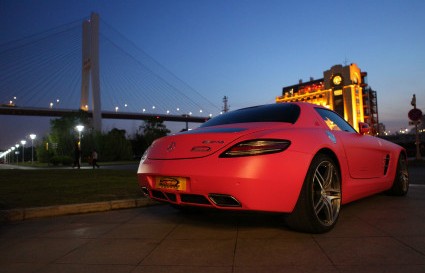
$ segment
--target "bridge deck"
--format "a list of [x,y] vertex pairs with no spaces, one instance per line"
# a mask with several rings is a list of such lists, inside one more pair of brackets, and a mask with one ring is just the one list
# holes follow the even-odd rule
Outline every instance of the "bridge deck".
[[[202,123],[209,119],[209,117],[200,117],[188,115],[174,115],[160,114],[138,113],[122,112],[106,111],[102,111],[102,119],[116,119],[139,120],[147,120],[156,118],[165,121],[192,122],[198,123]],[[60,117],[71,114],[76,113],[83,110],[63,109],[54,108],[50,109],[42,108],[18,107],[10,107],[0,106],[0,115],[10,115],[33,116],[43,116]],[[92,117],[92,111],[87,111],[89,117]]]

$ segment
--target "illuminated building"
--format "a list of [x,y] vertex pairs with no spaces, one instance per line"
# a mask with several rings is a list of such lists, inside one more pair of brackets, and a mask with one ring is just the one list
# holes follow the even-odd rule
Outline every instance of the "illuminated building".
[[364,122],[368,123],[371,129],[371,134],[375,135],[378,131],[378,115],[376,91],[373,91],[367,84],[367,73],[360,70],[355,63],[346,66],[336,65],[323,72],[324,77],[322,79],[314,80],[310,77],[310,81],[304,83],[300,80],[299,84],[283,87],[282,91],[282,95],[276,98],[276,103],[302,101],[312,103],[324,106],[337,112],[357,130],[359,129],[358,122]]

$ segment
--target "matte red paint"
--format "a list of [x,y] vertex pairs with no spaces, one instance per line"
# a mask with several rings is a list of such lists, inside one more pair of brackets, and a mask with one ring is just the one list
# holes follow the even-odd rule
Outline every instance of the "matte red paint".
[[[138,179],[140,186],[152,190],[175,194],[176,200],[167,200],[171,203],[189,205],[181,201],[180,194],[194,194],[204,196],[211,203],[198,206],[209,206],[222,209],[267,211],[274,212],[291,212],[297,202],[309,165],[316,154],[325,150],[336,157],[340,170],[342,182],[342,203],[344,204],[391,188],[395,176],[399,154],[405,152],[402,147],[382,139],[358,133],[339,131],[331,131],[316,110],[319,106],[306,103],[296,103],[302,111],[295,124],[273,122],[263,122],[231,124],[216,126],[225,129],[223,133],[205,133],[197,128],[188,134],[181,133],[159,139],[150,147],[146,159],[141,160],[138,171]],[[219,155],[234,145],[243,141],[257,139],[276,139],[289,140],[292,144],[282,152],[270,154],[229,158],[221,158]],[[186,191],[178,191],[170,189],[155,189],[155,180],[156,176],[187,177]],[[208,194],[222,194],[231,196],[240,202],[241,207],[219,207],[208,198]],[[390,156],[388,171],[384,175],[384,162],[386,155]],[[329,134],[333,135],[333,141]]]

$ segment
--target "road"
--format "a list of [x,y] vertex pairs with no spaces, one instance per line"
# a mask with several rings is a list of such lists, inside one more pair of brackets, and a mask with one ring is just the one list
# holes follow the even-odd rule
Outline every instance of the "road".
[[425,185],[425,166],[415,166],[411,165],[413,166],[409,166],[409,182],[412,184],[416,184]]

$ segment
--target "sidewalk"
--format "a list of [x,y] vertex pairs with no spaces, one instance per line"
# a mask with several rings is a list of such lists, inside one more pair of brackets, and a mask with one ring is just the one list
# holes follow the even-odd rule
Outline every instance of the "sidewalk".
[[0,273],[24,273],[33,272],[54,273],[61,272],[120,273],[180,273],[185,272],[208,273],[359,273],[425,273],[425,185],[413,185],[406,197],[394,197],[381,194],[343,206],[339,221],[333,230],[325,234],[310,234],[291,231],[284,226],[280,215],[210,210],[200,213],[185,214],[168,206],[151,206],[139,209],[113,210],[104,212],[12,222],[0,226]]
[[117,200],[104,202],[88,203],[79,204],[61,205],[44,207],[28,208],[5,210],[0,210],[0,222],[6,222],[26,220],[36,218],[49,217],[65,215],[106,211],[111,210],[142,207],[149,206],[158,204],[159,203],[148,198],[139,198],[141,199]]

